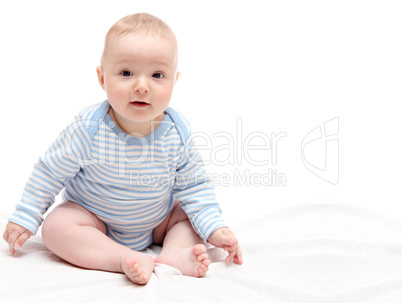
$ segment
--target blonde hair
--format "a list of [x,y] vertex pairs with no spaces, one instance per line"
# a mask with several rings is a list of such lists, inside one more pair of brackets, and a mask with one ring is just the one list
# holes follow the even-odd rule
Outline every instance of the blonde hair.
[[165,38],[171,41],[175,47],[177,52],[177,41],[174,33],[170,27],[166,23],[160,19],[154,16],[147,13],[138,13],[129,15],[117,21],[109,30],[106,35],[105,39],[104,48],[101,60],[102,63],[103,61],[108,43],[110,43],[111,38],[117,38],[123,36],[127,34],[132,34],[143,33],[147,35],[152,35],[158,38]]

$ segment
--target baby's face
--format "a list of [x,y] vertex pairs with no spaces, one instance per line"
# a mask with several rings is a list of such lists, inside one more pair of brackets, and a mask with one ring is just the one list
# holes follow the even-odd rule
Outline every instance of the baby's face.
[[167,40],[140,33],[138,34],[128,34],[111,40],[106,47],[104,56],[102,66],[98,68],[98,75],[101,86],[106,91],[109,102],[114,111],[125,124],[130,123],[142,123],[157,120],[162,116],[170,101],[174,85],[178,77],[177,68],[177,50],[174,42]]

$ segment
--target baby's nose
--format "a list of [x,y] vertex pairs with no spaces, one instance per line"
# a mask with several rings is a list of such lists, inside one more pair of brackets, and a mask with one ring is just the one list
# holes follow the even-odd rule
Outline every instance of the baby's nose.
[[150,92],[147,84],[145,80],[141,79],[139,79],[136,84],[134,89],[135,91],[136,92],[142,94]]
[[148,89],[142,88],[140,88],[136,87],[135,90],[137,93],[147,93],[148,91]]

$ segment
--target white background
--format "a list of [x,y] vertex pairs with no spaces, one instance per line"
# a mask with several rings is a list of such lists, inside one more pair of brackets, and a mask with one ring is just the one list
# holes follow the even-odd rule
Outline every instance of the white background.
[[[111,25],[125,15],[137,12],[147,12],[158,16],[172,27],[179,41],[179,67],[182,74],[177,84],[171,106],[180,111],[190,120],[193,130],[209,134],[214,149],[226,143],[218,134],[227,133],[238,139],[237,122],[241,119],[243,140],[250,134],[261,132],[269,137],[273,133],[286,133],[286,137],[279,139],[277,147],[277,163],[261,166],[250,164],[241,155],[230,165],[208,165],[207,169],[216,176],[224,173],[235,177],[234,172],[260,174],[273,169],[286,177],[286,186],[256,186],[252,184],[240,186],[216,186],[217,194],[228,222],[236,222],[274,209],[305,203],[340,203],[377,210],[401,217],[402,124],[400,112],[402,73],[402,10],[398,1],[179,1],[3,1],[0,5],[0,46],[1,128],[1,195],[0,212],[8,216],[18,201],[34,163],[71,119],[83,108],[106,98],[97,81],[95,68],[99,63],[105,34]],[[333,118],[339,118],[339,182],[334,185],[312,174],[302,162],[301,148],[303,139],[309,132]],[[319,167],[325,162],[325,141],[317,141],[309,150],[310,161]],[[253,159],[270,159],[272,149],[253,153]],[[213,151],[203,150],[204,157],[209,158]],[[235,142],[237,151],[242,142]],[[252,144],[262,144],[258,138]]]

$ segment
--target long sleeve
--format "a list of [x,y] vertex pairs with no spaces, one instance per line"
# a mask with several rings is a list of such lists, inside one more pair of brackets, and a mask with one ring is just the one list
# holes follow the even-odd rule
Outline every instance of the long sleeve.
[[181,206],[186,213],[195,231],[205,242],[213,232],[220,227],[225,226],[224,221],[221,215],[221,210],[215,198],[214,190],[205,171],[202,159],[194,144],[194,140],[189,140],[185,146],[183,154],[176,171],[175,185],[173,189],[173,194],[175,198],[179,200]]
[[89,157],[90,143],[84,126],[81,120],[77,117],[74,122],[64,129],[53,144],[49,148],[45,154],[39,158],[30,177],[27,182],[20,201],[17,205],[15,211],[9,219],[9,221],[16,223],[28,229],[35,234],[43,220],[43,216],[48,209],[54,202],[55,198],[64,187],[67,182],[77,174],[81,166]]

